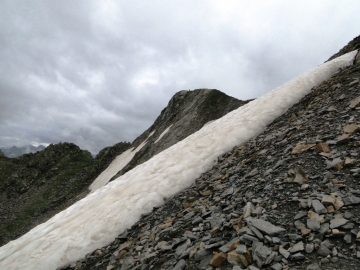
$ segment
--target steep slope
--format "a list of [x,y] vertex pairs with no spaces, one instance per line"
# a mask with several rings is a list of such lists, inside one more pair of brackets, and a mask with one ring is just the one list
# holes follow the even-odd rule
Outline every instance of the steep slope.
[[210,170],[198,177],[193,185],[167,200],[164,205],[143,216],[137,223],[117,237],[114,242],[89,254],[74,267],[65,267],[61,269],[246,269],[359,269],[360,253],[358,242],[360,238],[360,135],[360,61],[356,60],[354,65],[344,69],[319,85],[281,116],[269,125],[264,132],[248,142],[236,147],[220,156],[216,165]]
[[[193,91],[181,91],[174,96],[153,125],[132,143],[119,143],[101,150],[95,158],[91,158],[91,154],[78,148],[75,144],[61,143],[57,145],[51,145],[41,153],[29,154],[12,159],[0,154],[0,246],[18,237],[37,225],[45,221],[55,214],[63,210],[88,194],[89,186],[96,189],[106,184],[110,179],[114,175],[130,162],[125,170],[129,170],[138,164],[143,162],[199,129],[207,122],[213,120],[242,105],[248,103],[228,96],[216,90],[201,89]],[[155,136],[159,139],[159,135],[172,123],[174,128],[160,141],[155,142]],[[18,150],[24,150],[12,147],[9,151],[14,154]],[[154,135],[152,139],[149,135]]]
[[[57,265],[72,261],[85,252],[114,237],[137,219],[141,213],[145,213],[154,207],[163,204],[164,197],[171,197],[190,185],[200,173],[204,172],[214,164],[214,158],[226,151],[258,134],[271,122],[283,113],[316,85],[327,79],[341,68],[348,66],[353,62],[356,51],[313,69],[254,101],[210,124],[125,174],[106,186],[96,191],[22,237],[0,248],[0,266],[10,268],[32,268],[51,269]],[[162,235],[169,231],[171,236],[176,236],[174,217],[162,224],[138,224],[134,227],[145,229],[143,239],[138,235],[122,247],[125,252],[130,249],[130,253],[119,262],[122,269],[133,268],[154,268],[153,262],[157,263],[157,256],[165,252],[166,260],[172,263],[162,266],[166,269],[173,266],[173,248],[185,258],[189,258],[189,252],[198,241],[204,242],[199,253],[213,256],[211,252],[219,246],[211,245],[221,243],[218,238],[211,239],[211,235],[205,235],[201,232],[209,232],[201,217],[193,218],[201,212],[196,210],[178,218],[185,218],[175,226],[190,225],[199,238],[189,235],[189,239],[175,239],[174,246],[166,239],[160,243],[157,242]],[[255,234],[261,240],[285,230],[266,224],[265,235]],[[213,216],[209,207],[205,218],[215,219],[214,226],[219,218],[221,223],[216,226],[221,234],[220,226],[229,221],[225,215]],[[213,192],[222,188],[207,189],[217,179],[211,179],[210,183],[201,183],[202,197],[211,196]],[[260,219],[248,220],[248,232],[265,229]],[[221,199],[214,198],[214,203],[218,204],[219,209],[226,211],[234,209]],[[262,162],[258,169],[254,168],[250,171],[249,177],[255,177],[265,164]],[[263,255],[267,253],[265,246],[258,250],[260,244],[253,249]],[[251,182],[246,183],[246,188],[252,188],[252,183],[263,182],[253,178]],[[104,260],[112,259],[112,253],[109,249]],[[133,247],[133,242],[138,241],[138,236],[142,246]],[[226,196],[234,194],[234,190],[230,188],[224,195]],[[140,263],[144,254],[151,255],[144,259],[149,261]],[[253,145],[249,149],[258,151],[259,146]],[[108,269],[113,269],[112,260],[108,266],[102,265]],[[177,270],[184,268],[185,264],[176,266]],[[106,249],[95,252],[100,256]],[[236,212],[229,217],[239,217]],[[223,251],[222,258],[229,256]],[[152,232],[146,231],[155,225]],[[122,235],[118,239],[123,239],[127,235]],[[226,174],[219,179],[231,176]],[[150,246],[143,246],[150,241]],[[172,205],[178,204],[176,199]],[[174,258],[176,264],[178,258]],[[180,264],[186,263],[180,260]]]
[[176,93],[169,102],[155,121],[153,125],[137,138],[133,142],[130,149],[117,158],[107,171],[100,175],[90,187],[92,191],[96,190],[104,185],[108,182],[117,178],[128,171],[150,159],[150,158],[180,141],[202,128],[205,124],[215,120],[234,110],[248,103],[250,100],[244,101],[238,100],[223,93],[215,89],[199,89],[191,91],[184,90]]
[[0,245],[18,237],[35,226],[45,221],[53,215],[69,206],[76,201],[87,194],[87,189],[89,185],[101,171],[103,171],[118,154],[126,150],[130,145],[126,143],[121,143],[104,149],[93,159],[88,151],[81,150],[78,146],[70,143],[60,143],[55,145],[50,145],[43,151],[33,154],[28,154],[15,158],[9,158],[0,155]]

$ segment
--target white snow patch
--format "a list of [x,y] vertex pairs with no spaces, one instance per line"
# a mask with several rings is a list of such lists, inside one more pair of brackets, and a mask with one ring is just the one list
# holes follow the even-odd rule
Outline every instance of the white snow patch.
[[219,155],[245,142],[263,131],[265,127],[310,91],[312,87],[327,79],[341,68],[351,64],[356,53],[355,51],[335,59],[299,76],[287,83],[215,121],[159,154],[84,198],[44,223],[38,226],[20,238],[0,248],[0,269],[53,269],[70,263],[82,258],[88,253],[111,242],[116,236],[139,219],[141,214],[151,211],[153,207],[163,204],[163,198],[172,196],[192,184],[195,178],[210,168]]
[[154,143],[157,143],[169,130],[173,124],[171,125],[162,132],[159,137]]
[[146,144],[148,139],[153,135],[155,131],[151,132],[153,133],[150,133],[146,140],[142,143],[134,150],[134,148],[129,149],[124,152],[116,157],[110,164],[93,182],[88,189],[92,192],[91,193],[100,188],[106,185],[114,175],[115,175],[129,163],[138,151],[142,149],[142,147]]

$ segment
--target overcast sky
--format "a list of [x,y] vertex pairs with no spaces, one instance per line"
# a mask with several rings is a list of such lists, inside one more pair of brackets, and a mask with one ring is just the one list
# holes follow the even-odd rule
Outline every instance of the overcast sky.
[[360,1],[300,1],[278,0],[274,1],[178,0],[149,1],[75,0],[1,0],[0,8],[0,146],[25,145],[33,142],[44,143],[72,142],[95,154],[103,148],[121,141],[132,141],[150,126],[176,92],[184,89],[215,88],[239,99],[256,98],[307,70],[325,61],[355,37],[359,35],[359,19]]

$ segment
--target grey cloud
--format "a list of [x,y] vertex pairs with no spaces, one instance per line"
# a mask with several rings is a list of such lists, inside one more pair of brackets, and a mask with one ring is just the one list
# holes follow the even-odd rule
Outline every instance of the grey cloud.
[[357,35],[356,16],[360,5],[356,2],[348,2],[346,7],[337,1],[320,1],[309,3],[282,0],[271,4],[246,3],[239,1],[140,1],[95,1],[20,1],[4,0],[0,5],[0,146],[22,145],[34,141],[51,143],[70,141],[95,153],[104,147],[124,140],[131,141],[150,126],[175,92],[183,89],[216,88],[240,99],[245,99],[257,97],[303,72],[323,62]]

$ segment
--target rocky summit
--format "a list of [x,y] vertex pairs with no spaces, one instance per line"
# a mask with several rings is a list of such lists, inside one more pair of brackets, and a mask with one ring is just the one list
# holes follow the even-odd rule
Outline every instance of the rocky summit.
[[[262,269],[276,270],[287,269],[304,269],[308,270],[327,269],[360,269],[360,88],[360,58],[358,54],[354,64],[342,70],[316,87],[283,115],[270,124],[263,133],[244,144],[236,147],[218,157],[217,163],[212,169],[195,179],[193,185],[165,201],[164,205],[142,216],[138,222],[118,236],[112,243],[96,250],[72,265],[60,269],[68,269],[167,269],[171,270],[194,269],[230,269],[234,270],[245,269],[253,270]],[[339,55],[360,47],[359,36],[340,51]]]
[[247,104],[250,100],[243,101],[229,96],[216,89],[198,89],[191,91],[183,90],[176,93],[171,99],[168,104],[161,112],[153,124],[145,132],[135,139],[131,146],[135,149],[146,140],[146,144],[140,149],[126,166],[113,176],[111,180],[115,179],[138,165],[143,163],[155,155],[175,144],[202,128],[206,124],[223,116],[229,112]]

